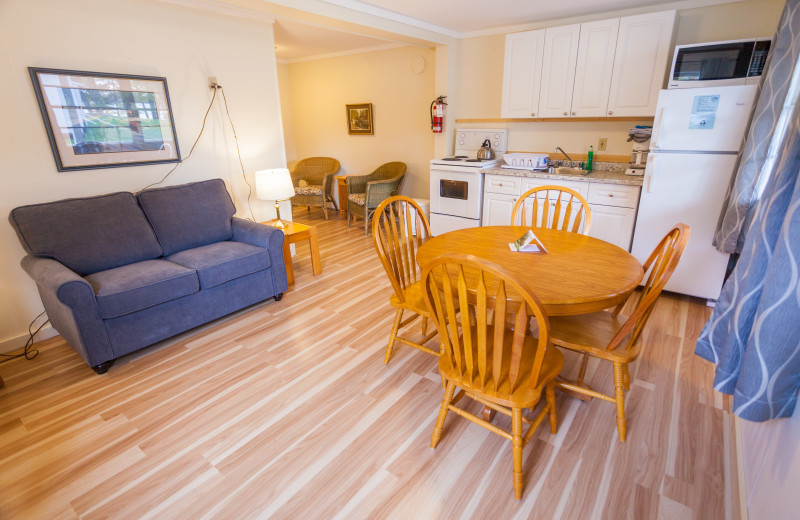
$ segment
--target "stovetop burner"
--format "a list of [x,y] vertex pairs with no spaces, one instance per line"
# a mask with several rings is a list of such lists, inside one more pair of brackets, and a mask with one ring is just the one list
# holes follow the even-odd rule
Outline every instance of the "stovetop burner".
[[458,156],[448,157],[442,159],[442,160],[447,161],[460,161],[468,158],[466,157],[468,156],[459,155]]
[[474,158],[470,159],[466,159],[465,163],[466,162],[480,162],[493,160],[495,159],[481,158]]

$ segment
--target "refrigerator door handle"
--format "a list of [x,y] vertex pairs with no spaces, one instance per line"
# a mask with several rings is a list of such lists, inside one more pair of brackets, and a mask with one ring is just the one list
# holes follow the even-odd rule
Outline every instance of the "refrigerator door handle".
[[649,154],[646,162],[645,175],[644,183],[646,187],[647,193],[652,193],[652,186],[656,173],[656,158],[657,156],[653,154]]
[[665,107],[659,107],[654,121],[653,130],[651,136],[651,150],[659,150],[659,143],[662,132],[662,123]]

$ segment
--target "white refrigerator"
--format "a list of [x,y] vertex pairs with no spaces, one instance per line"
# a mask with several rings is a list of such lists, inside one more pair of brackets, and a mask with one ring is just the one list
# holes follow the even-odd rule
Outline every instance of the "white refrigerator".
[[682,222],[692,227],[690,239],[679,265],[666,286],[666,290],[716,301],[721,291],[729,255],[718,252],[712,242],[724,199],[746,132],[756,92],[756,85],[707,88],[662,90],[659,95],[651,142],[651,151],[648,156],[631,252],[640,262],[644,262],[664,235],[677,223]]

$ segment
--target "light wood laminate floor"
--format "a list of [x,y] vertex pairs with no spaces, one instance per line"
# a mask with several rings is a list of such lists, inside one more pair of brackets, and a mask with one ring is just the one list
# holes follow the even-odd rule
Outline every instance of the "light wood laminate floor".
[[[296,283],[280,302],[269,301],[119,360],[106,375],[98,376],[58,337],[40,343],[38,358],[0,364],[6,386],[0,390],[0,518],[284,518],[369,519],[654,518],[687,519],[735,518],[733,469],[727,458],[731,417],[721,396],[711,389],[713,366],[693,355],[694,343],[709,313],[702,301],[670,294],[662,296],[644,334],[645,352],[632,369],[628,408],[628,441],[617,442],[614,405],[603,401],[582,402],[558,393],[559,434],[542,427],[524,453],[525,490],[522,501],[513,500],[511,443],[450,413],[438,449],[428,447],[442,392],[435,358],[399,344],[388,367],[382,361],[394,313],[388,302],[391,289],[371,243],[360,224],[349,228],[340,220],[323,221],[319,210],[310,213],[318,230],[323,272],[313,277],[308,246],[299,244],[295,265]],[[610,367],[590,363],[588,382],[598,389],[612,392]],[[567,371],[577,371],[577,358],[568,358]],[[297,221],[312,222],[301,208]],[[508,427],[505,416],[494,421]]]

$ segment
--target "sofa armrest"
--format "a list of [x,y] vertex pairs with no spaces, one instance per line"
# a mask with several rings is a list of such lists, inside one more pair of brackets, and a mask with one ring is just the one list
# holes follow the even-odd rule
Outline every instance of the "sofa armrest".
[[365,193],[367,183],[369,180],[370,175],[350,175],[346,176],[347,192],[348,196],[354,193]]
[[274,287],[276,294],[284,292],[288,289],[285,264],[283,253],[284,233],[280,230],[273,227],[234,217],[232,220],[233,240],[265,248],[269,252],[272,269],[272,275]]
[[21,266],[35,281],[47,314],[53,326],[70,344],[90,366],[95,366],[115,358],[93,290],[89,283],[77,274],[59,262],[55,260],[28,255],[22,259]]

